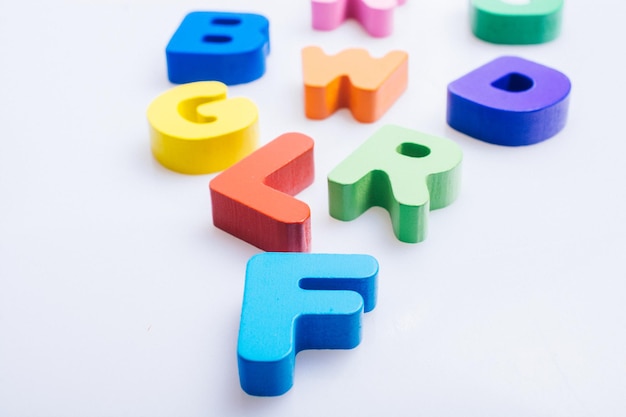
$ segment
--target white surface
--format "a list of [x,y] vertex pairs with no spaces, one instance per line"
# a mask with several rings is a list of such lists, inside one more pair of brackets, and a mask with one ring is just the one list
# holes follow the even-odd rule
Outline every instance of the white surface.
[[[623,1],[567,1],[561,38],[549,44],[521,47],[492,45],[475,39],[469,31],[467,0],[411,0],[397,12],[394,36],[373,40],[353,21],[327,34],[311,30],[308,1],[66,1],[5,1],[0,4],[0,135],[0,416],[270,416],[275,417],[330,416],[527,417],[623,416],[626,411],[626,290],[624,260],[626,245],[626,143],[623,132],[625,81]],[[262,144],[287,131],[301,131],[316,140],[316,182],[297,197],[311,205],[314,252],[368,253],[380,260],[379,306],[364,318],[362,345],[351,351],[306,351],[298,355],[294,388],[281,398],[255,398],[242,393],[237,380],[236,345],[245,263],[258,250],[212,226],[208,182],[213,176],[184,176],[163,169],[150,155],[145,110],[154,97],[173,86],[167,82],[163,48],[187,11],[212,10],[263,12],[270,20],[272,49],[266,76],[255,82],[230,88],[231,96],[248,96],[259,105]],[[430,214],[429,237],[414,246],[396,241],[386,212],[375,208],[353,222],[337,222],[327,214],[326,174],[377,129],[388,122],[455,139],[464,151],[463,191],[452,206]],[[446,86],[451,81],[494,58],[506,54],[518,55],[564,71],[573,81],[569,125],[553,139],[532,147],[508,148],[485,144],[452,130],[445,124]],[[372,124],[357,124],[345,110],[324,121],[308,121],[303,115],[300,49],[307,45],[321,45],[329,54],[354,46],[366,47],[377,57],[396,47],[410,52],[410,88],[381,120]]]

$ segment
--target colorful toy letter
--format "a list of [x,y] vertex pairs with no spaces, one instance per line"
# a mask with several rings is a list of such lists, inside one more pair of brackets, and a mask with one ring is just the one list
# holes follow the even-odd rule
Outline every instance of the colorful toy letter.
[[529,0],[525,3],[517,4],[512,4],[503,0],[471,0],[471,23],[473,32],[476,37],[489,42],[499,44],[534,44],[543,43],[553,40],[559,35],[560,31],[563,0]]
[[378,206],[385,208],[389,212],[396,237],[401,241],[411,243],[423,241],[427,234],[427,211],[444,207],[452,203],[457,196],[460,185],[460,167],[462,159],[462,152],[459,146],[450,140],[428,135],[398,126],[388,125],[382,127],[360,147],[331,172],[328,177],[330,215],[337,219],[347,221],[355,219],[371,207]]
[[276,396],[286,393],[293,384],[296,352],[307,349],[351,349],[358,345],[361,339],[361,313],[373,310],[376,303],[376,283],[378,272],[378,264],[374,257],[366,255],[263,253],[253,257],[248,261],[237,349],[240,382],[242,389],[250,395],[263,396]]
[[156,159],[167,168],[184,174],[205,174],[223,170],[250,153],[256,148],[258,139],[258,112],[254,103],[247,98],[235,98],[227,99],[227,87],[219,81],[191,83],[175,87],[158,96],[148,107],[147,116],[149,122],[152,151]]
[[292,197],[312,183],[314,178],[313,140],[307,136],[297,133],[289,133],[280,136],[216,177],[210,183],[210,188],[212,203],[213,221],[215,226],[265,251],[286,252],[308,252],[310,247],[310,210],[308,205]]
[[490,143],[508,146],[518,146],[535,144],[551,137],[558,133],[566,124],[571,83],[564,74],[548,67],[518,57],[501,57],[477,69],[448,85],[447,123],[453,128],[477,139]]
[[186,16],[166,47],[166,55],[169,80],[173,83],[183,83],[214,80],[230,85],[245,83],[258,79],[265,73],[266,65],[265,61],[269,51],[269,22],[264,16],[244,13],[204,12],[192,12]]
[[365,49],[348,49],[334,56],[328,56],[318,47],[307,47],[302,50],[305,105],[305,115],[311,119],[325,119],[342,107],[348,107],[357,121],[367,123],[377,121],[406,89],[408,81],[408,54],[401,51],[392,51],[382,58],[372,58]]
[[352,18],[357,19],[367,32],[374,37],[385,37],[391,34],[393,29],[393,12],[396,7],[405,3],[407,0],[312,0],[312,24],[314,29],[327,31],[333,30],[342,24],[347,19]]

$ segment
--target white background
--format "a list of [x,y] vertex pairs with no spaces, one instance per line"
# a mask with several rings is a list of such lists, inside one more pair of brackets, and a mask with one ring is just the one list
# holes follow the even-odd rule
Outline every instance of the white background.
[[[394,35],[384,39],[371,39],[357,23],[349,22],[332,32],[312,31],[309,1],[117,0],[0,1],[0,416],[270,416],[274,417],[331,416],[525,417],[624,416],[626,412],[626,188],[626,142],[623,130],[626,62],[624,52],[626,6],[620,0],[567,1],[561,37],[551,43],[532,46],[498,46],[479,41],[469,31],[467,0],[411,0],[397,11]],[[152,99],[173,86],[166,79],[164,47],[186,13],[196,10],[224,10],[262,13],[270,19],[271,49],[266,76],[254,82],[230,88],[230,96],[247,96],[259,105],[262,144],[285,132],[300,131],[315,139],[316,183],[298,195],[312,209],[313,252],[372,254],[380,263],[378,308],[364,316],[362,344],[350,351],[306,351],[298,354],[294,387],[285,395],[273,398],[248,397],[238,386],[236,343],[246,261],[259,250],[213,227],[208,182],[214,176],[185,176],[164,169],[151,157],[145,111]],[[353,222],[340,222],[329,217],[325,175],[382,125],[392,123],[456,140],[464,152],[462,192],[455,204],[430,214],[429,237],[421,244],[405,244],[394,238],[387,212],[374,208]],[[573,83],[568,124],[562,132],[546,142],[521,149],[484,144],[446,126],[446,84],[500,55],[517,55],[564,71]],[[300,51],[306,45],[319,45],[329,54],[350,47],[366,47],[375,57],[397,48],[409,52],[409,89],[380,121],[359,125],[345,109],[321,122],[304,118]]]

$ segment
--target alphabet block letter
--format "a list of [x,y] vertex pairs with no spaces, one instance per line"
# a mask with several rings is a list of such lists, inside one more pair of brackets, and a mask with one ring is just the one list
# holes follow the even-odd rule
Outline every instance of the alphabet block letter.
[[411,243],[419,242],[425,239],[427,228],[427,211],[444,207],[452,203],[456,198],[459,190],[462,153],[460,147],[450,140],[428,135],[398,126],[387,125],[382,127],[360,147],[331,172],[328,177],[330,216],[340,220],[349,221],[358,217],[370,207],[377,206],[384,208],[389,212],[395,235],[401,241]]
[[535,144],[556,135],[566,125],[571,84],[567,76],[551,68],[518,57],[501,57],[473,71],[448,85],[447,121],[449,125],[455,129],[475,138],[489,143],[508,146],[518,146]]
[[147,113],[150,129],[152,151],[156,159],[167,168],[184,174],[205,174],[223,170],[250,153],[256,148],[258,139],[258,129],[257,125],[258,113],[255,103],[245,98],[235,98],[227,99],[227,88],[223,83],[211,81],[186,84],[171,89],[159,96],[149,105]]
[[269,21],[263,16],[255,14],[215,12],[192,12],[186,16],[166,47],[166,55],[169,80],[174,83],[217,80],[229,85],[245,83],[258,79],[265,73],[266,65],[265,61],[269,51]]
[[292,197],[314,181],[313,140],[307,136],[297,133],[289,133],[280,136],[216,177],[210,183],[212,204],[213,220],[215,226],[265,251],[286,252],[309,252],[310,242],[310,210],[308,205]]
[[276,396],[287,392],[293,384],[296,352],[307,349],[351,349],[358,345],[361,339],[361,315],[375,308],[376,298],[376,281],[378,273],[378,263],[373,257],[366,255],[264,253],[253,257],[248,261],[237,349],[240,381],[242,389],[249,394],[260,396]]
[[384,37],[390,35],[393,29],[393,12],[396,7],[405,3],[407,0],[312,0],[312,25],[315,30],[333,30],[339,26],[346,20],[350,18],[356,19],[372,37]]
[[516,4],[511,1],[497,0],[471,0],[471,19],[472,29],[476,37],[491,43],[502,44],[535,44],[547,42],[554,39],[559,35],[560,31],[563,0],[530,0]]
[[401,51],[392,51],[382,58],[372,58],[365,49],[348,49],[334,56],[328,56],[318,47],[307,47],[302,50],[304,83],[305,113],[309,119],[325,119],[341,108],[348,107],[357,121],[367,123],[377,121],[406,89],[408,81],[408,55]]

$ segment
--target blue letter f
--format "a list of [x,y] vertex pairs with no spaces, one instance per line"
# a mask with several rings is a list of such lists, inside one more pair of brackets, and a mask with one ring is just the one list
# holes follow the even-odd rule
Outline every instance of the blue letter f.
[[348,255],[293,253],[263,253],[253,257],[248,261],[238,343],[238,362],[241,387],[247,394],[262,396],[274,396],[284,394],[292,387],[296,352],[306,349],[350,349],[360,344],[361,313],[373,310],[376,302],[376,280],[378,272],[378,263],[373,257],[366,255]]

